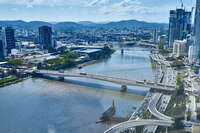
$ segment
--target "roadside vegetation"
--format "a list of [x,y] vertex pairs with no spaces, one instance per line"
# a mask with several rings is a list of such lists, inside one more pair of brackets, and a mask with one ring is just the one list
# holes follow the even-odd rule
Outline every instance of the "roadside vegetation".
[[151,118],[151,113],[147,110],[143,110],[142,115],[142,119],[147,119]]
[[17,67],[22,65],[23,63],[23,61],[22,60],[14,59],[9,59],[8,62],[9,67],[10,66]]
[[163,55],[166,55],[170,53],[169,51],[164,49],[160,49],[159,52],[160,53]]
[[18,79],[16,76],[10,76],[12,77],[3,78],[5,79],[0,79],[0,85],[4,85],[3,84],[15,81]]
[[173,133],[173,132],[178,130],[179,133],[185,133],[184,129],[184,125],[182,121],[184,120],[187,100],[185,99],[187,98],[185,94],[184,93],[184,85],[182,81],[180,76],[178,76],[177,79],[177,86],[176,91],[172,96],[167,108],[166,115],[170,116],[174,118],[175,122],[171,128],[169,129],[169,133]]
[[66,51],[64,53],[63,51],[60,55],[61,58],[59,59],[48,61],[42,64],[38,64],[38,69],[41,69],[54,70],[64,69],[72,67],[76,65],[76,63],[75,59],[80,56],[76,53],[74,53]]
[[171,63],[171,67],[175,67],[179,68],[185,66],[183,61],[173,61],[175,62]]
[[[197,119],[200,123],[200,109],[197,109]],[[196,103],[200,103],[200,97],[196,97]]]
[[196,96],[195,99],[196,99],[196,103],[200,103],[200,97]]
[[[55,60],[48,61],[42,64],[41,63],[37,65],[37,68],[40,69],[54,70],[65,69],[73,67],[79,63],[78,61],[79,61],[78,57],[82,56],[79,53],[67,51],[60,51],[55,54],[57,54],[61,57],[60,58]],[[103,54],[97,58],[104,58],[111,55],[114,51],[115,50],[110,49],[106,44],[103,49]]]
[[198,109],[197,112],[197,119],[200,123],[200,109]]

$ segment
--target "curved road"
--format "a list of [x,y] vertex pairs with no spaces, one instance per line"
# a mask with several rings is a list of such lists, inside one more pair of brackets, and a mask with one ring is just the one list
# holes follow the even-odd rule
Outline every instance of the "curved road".
[[121,131],[125,129],[128,129],[139,126],[148,126],[146,125],[154,126],[158,126],[156,125],[160,126],[169,127],[174,123],[171,121],[155,120],[129,120],[129,121],[118,124],[110,128],[103,133],[115,133],[117,131]]
[[162,95],[163,94],[158,93],[154,95],[152,100],[151,100],[148,108],[151,114],[158,118],[158,119],[163,120],[169,121],[173,121],[173,118],[165,115],[159,112],[156,107],[157,107],[157,103],[158,103]]

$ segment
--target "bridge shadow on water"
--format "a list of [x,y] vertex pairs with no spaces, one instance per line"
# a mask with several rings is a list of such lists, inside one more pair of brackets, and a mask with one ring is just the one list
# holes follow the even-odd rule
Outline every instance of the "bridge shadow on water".
[[[57,77],[51,76],[49,76],[44,78],[52,80],[54,80],[58,81],[63,82],[74,84],[78,84],[77,85],[89,87],[102,89],[107,90],[116,91],[120,91],[121,89],[121,85],[117,84],[104,81],[93,80],[85,78],[72,78],[74,79],[65,78],[64,81],[60,81]],[[126,93],[134,94],[144,96],[148,93],[149,89],[140,87],[131,86],[127,86],[127,91]]]

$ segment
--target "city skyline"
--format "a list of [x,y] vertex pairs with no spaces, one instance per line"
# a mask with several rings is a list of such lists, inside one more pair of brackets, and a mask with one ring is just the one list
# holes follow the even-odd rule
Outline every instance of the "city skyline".
[[[76,22],[81,21],[106,22],[111,21],[116,21],[132,19],[140,20],[150,22],[157,22],[168,23],[169,14],[169,10],[181,7],[180,0],[161,0],[163,1],[157,0],[148,0],[150,1],[142,0],[84,0],[86,1],[78,0],[23,0],[19,1],[15,0],[0,0],[0,10],[2,14],[0,20],[10,20],[39,21],[55,22],[66,21],[72,21]],[[195,4],[195,0],[183,0],[186,10],[190,10]]]

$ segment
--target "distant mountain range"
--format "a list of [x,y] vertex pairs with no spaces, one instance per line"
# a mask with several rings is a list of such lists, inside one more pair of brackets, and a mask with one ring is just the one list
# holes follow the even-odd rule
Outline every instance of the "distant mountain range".
[[157,27],[163,28],[167,28],[168,26],[168,24],[164,23],[151,23],[143,21],[131,20],[125,20],[117,22],[99,23],[92,22],[88,21],[74,22],[53,22],[35,21],[27,22],[20,20],[16,20],[18,21],[0,21],[0,26],[6,27],[9,26],[16,28],[31,29],[35,29],[41,26],[45,26],[44,25],[53,27],[56,30],[62,30],[75,29],[87,27],[88,28],[92,27],[103,28],[119,28],[117,29],[124,28],[159,28]]

